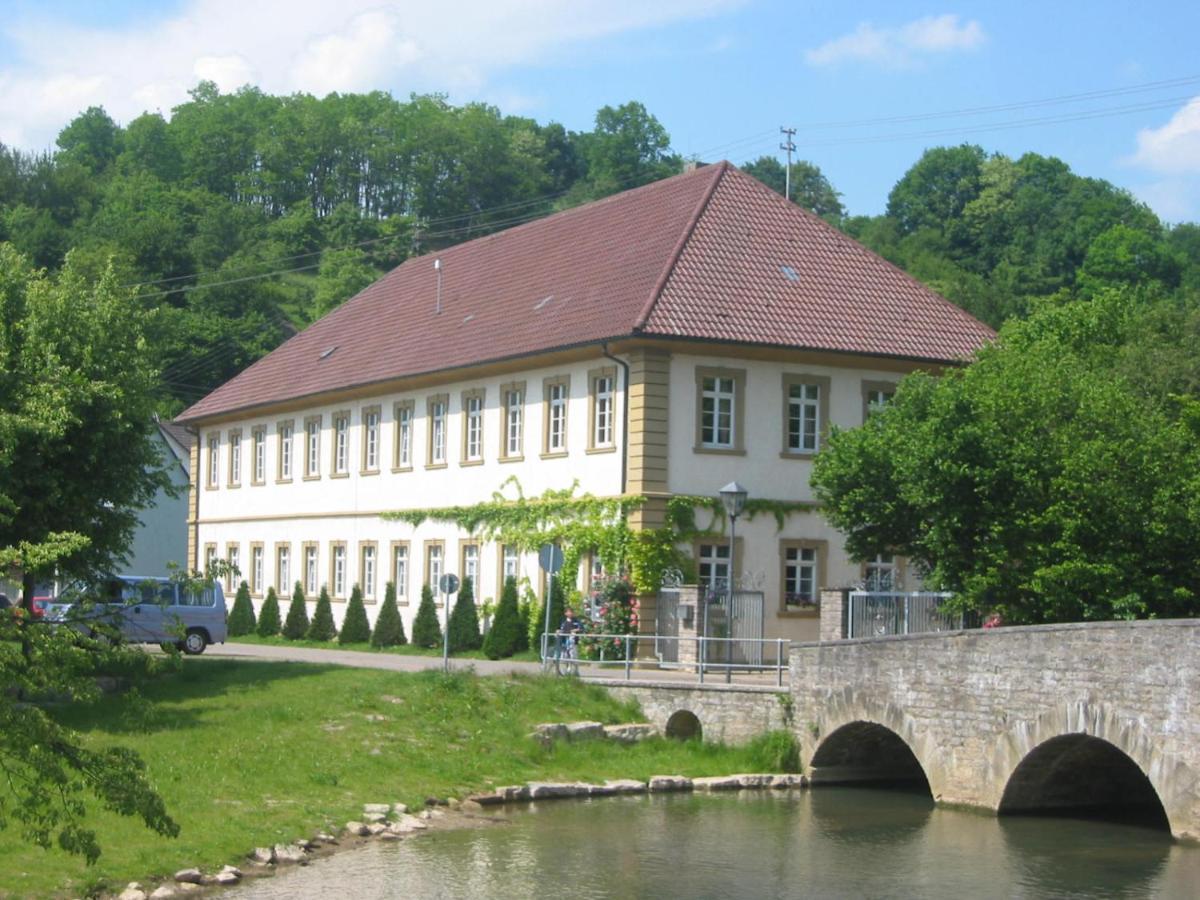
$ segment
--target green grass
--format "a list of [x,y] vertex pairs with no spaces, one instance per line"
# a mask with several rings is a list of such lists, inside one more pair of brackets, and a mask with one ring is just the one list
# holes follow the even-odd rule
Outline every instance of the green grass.
[[103,889],[119,891],[127,881],[164,876],[190,864],[212,869],[241,859],[252,847],[294,839],[357,817],[366,802],[404,802],[417,807],[428,797],[461,797],[479,789],[540,779],[600,781],[620,777],[645,779],[655,774],[709,775],[770,769],[769,747],[733,748],[656,740],[630,747],[602,742],[544,748],[526,736],[538,722],[592,719],[608,723],[641,720],[637,708],[618,703],[600,688],[569,679],[542,677],[482,678],[470,673],[402,673],[301,664],[189,658],[180,671],[144,687],[139,696],[110,696],[91,706],[66,707],[54,713],[93,745],[120,743],[137,749],[182,831],[177,840],[155,836],[135,821],[93,809],[90,821],[100,838],[104,854],[93,868],[57,850],[46,851],[23,843],[13,826],[0,833],[0,896],[70,896]]
[[[230,643],[304,648],[309,649],[344,650],[411,656],[432,657],[442,658],[443,648],[427,648],[417,647],[410,644],[387,648],[377,648],[366,642],[341,644],[336,640],[326,642],[303,639],[299,640],[291,640],[280,636],[262,637],[255,634],[227,638]],[[453,659],[477,659],[482,660],[487,658],[480,649],[450,654]],[[539,658],[536,651],[531,650],[515,654],[511,659],[517,661],[538,662]]]

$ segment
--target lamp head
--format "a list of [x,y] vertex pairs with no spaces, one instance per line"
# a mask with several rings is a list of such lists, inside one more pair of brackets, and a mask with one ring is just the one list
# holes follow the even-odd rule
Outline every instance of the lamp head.
[[730,517],[735,518],[741,514],[744,510],[748,492],[745,488],[735,481],[726,485],[719,492],[724,509]]

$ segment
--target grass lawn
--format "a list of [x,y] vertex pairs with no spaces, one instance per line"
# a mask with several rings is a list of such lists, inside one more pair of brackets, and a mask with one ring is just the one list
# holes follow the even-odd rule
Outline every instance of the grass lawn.
[[[332,641],[292,640],[279,636],[263,637],[253,634],[228,638],[228,642],[233,643],[257,645],[306,648],[313,649],[337,649],[411,656],[442,657],[443,651],[441,646],[434,648],[423,648],[408,644],[382,649],[372,646],[369,642],[340,644],[336,639]],[[451,659],[477,659],[482,660],[487,658],[481,649],[452,653]],[[540,658],[535,650],[521,652],[511,657],[512,660],[538,662]]]
[[475,790],[538,779],[599,781],[620,777],[645,779],[654,774],[708,775],[772,769],[766,747],[734,748],[657,740],[629,747],[601,742],[543,748],[526,736],[538,722],[592,719],[608,723],[641,720],[637,710],[614,701],[600,688],[569,679],[545,677],[478,677],[471,673],[400,673],[329,666],[197,658],[185,660],[181,672],[167,675],[134,694],[106,697],[94,706],[63,707],[55,714],[95,745],[120,743],[138,749],[182,834],[174,840],[155,836],[137,822],[98,810],[91,813],[104,853],[93,868],[57,850],[46,851],[23,843],[13,826],[0,832],[0,896],[76,896],[91,891],[120,889],[130,880],[166,875],[191,864],[211,869],[240,859],[253,847],[292,839],[357,818],[365,802],[403,802],[419,807],[427,797],[462,797]]

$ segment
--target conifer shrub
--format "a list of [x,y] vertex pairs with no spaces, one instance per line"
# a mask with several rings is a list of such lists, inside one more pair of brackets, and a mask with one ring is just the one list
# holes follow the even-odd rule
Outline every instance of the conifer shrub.
[[353,588],[338,638],[340,644],[362,643],[369,642],[371,635],[371,630],[366,612],[361,587],[356,584]]
[[[553,580],[550,599],[550,611],[549,630],[551,634],[557,630],[564,617],[565,609],[565,593],[563,587],[563,580],[557,576]],[[544,599],[537,607],[529,622],[528,647],[541,649],[541,638],[546,626],[546,613]]]
[[449,623],[449,648],[451,653],[479,649],[482,644],[477,611],[474,600],[472,578],[464,578]]
[[316,608],[306,636],[308,640],[330,642],[337,634],[331,607],[331,603],[327,587],[322,587]]
[[443,640],[443,634],[439,624],[432,591],[430,585],[423,585],[421,599],[416,617],[413,623],[413,629],[412,642],[414,646],[429,648],[441,647]]
[[255,631],[256,621],[247,581],[242,581],[238,588],[234,604],[227,623],[227,630],[230,637],[236,637],[250,634]]
[[283,636],[290,640],[300,640],[306,636],[310,625],[307,609],[307,600],[301,583],[297,581],[295,585],[288,612],[282,632]]
[[375,628],[371,637],[371,646],[383,648],[407,644],[403,623],[398,609],[396,597],[396,590],[394,582],[388,582],[385,592],[385,598],[376,622]]
[[274,588],[269,588],[258,619],[257,628],[258,636],[269,637],[279,634],[281,627],[281,621],[278,597]]
[[490,659],[508,658],[521,649],[523,635],[521,618],[518,601],[518,591],[515,578],[509,576],[505,581],[493,623],[483,643],[484,654]]

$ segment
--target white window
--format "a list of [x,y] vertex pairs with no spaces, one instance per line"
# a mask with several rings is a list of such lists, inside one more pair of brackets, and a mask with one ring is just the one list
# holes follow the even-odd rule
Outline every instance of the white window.
[[548,404],[547,453],[562,452],[566,450],[566,436],[567,394],[568,388],[567,384],[560,382],[553,382],[548,387],[547,400]]
[[814,453],[819,449],[819,440],[820,424],[819,418],[820,404],[820,386],[812,383],[794,383],[788,387],[788,449],[793,452]]
[[318,549],[315,545],[311,545],[305,548],[305,591],[308,596],[315,596],[318,591]]
[[231,431],[229,436],[230,446],[230,473],[229,478],[231,486],[240,484],[241,476],[241,431]]
[[376,595],[376,548],[372,545],[367,545],[362,548],[361,568],[360,579],[365,600],[373,600]]
[[428,580],[427,581],[435,595],[439,592],[439,584],[443,570],[443,547],[439,544],[432,544],[428,546],[427,569]]
[[408,575],[408,545],[396,545],[393,550],[393,577],[398,601],[407,597]]
[[878,389],[870,389],[865,392],[868,416],[869,415],[882,409],[888,405],[894,397],[894,391],[889,391]]
[[431,403],[429,408],[430,428],[430,464],[443,464],[446,460],[446,403],[440,399]]
[[279,443],[278,454],[278,478],[282,480],[290,480],[292,476],[292,458],[293,426],[289,424],[279,425],[277,437]]
[[210,577],[215,566],[217,558],[217,552],[216,547],[211,545],[206,547],[205,562],[205,575]]
[[397,430],[396,465],[400,468],[409,468],[412,464],[412,429],[413,412],[412,407],[408,405],[396,407],[396,426]]
[[604,375],[595,377],[594,384],[594,410],[593,433],[593,447],[604,447],[613,445],[613,376]]
[[878,554],[866,563],[864,569],[865,590],[869,591],[888,592],[901,590],[898,582],[896,561],[894,556],[886,554]]
[[333,585],[333,593],[335,597],[345,597],[346,577],[346,549],[344,545],[336,544],[333,549],[333,571],[332,575]]
[[517,578],[519,571],[519,555],[517,549],[513,546],[504,544],[502,554],[502,568],[503,576],[505,580],[510,577]]
[[319,419],[314,419],[306,422],[306,474],[310,477],[320,476],[320,444],[321,424]]
[[479,590],[478,577],[479,547],[474,544],[469,544],[464,546],[463,551],[463,576],[464,580],[470,578],[476,592]]
[[604,568],[602,560],[599,554],[592,554],[589,573],[589,581],[591,586],[594,587],[604,578]]
[[290,548],[287,546],[280,546],[277,551],[277,582],[276,580],[277,591],[281,594],[285,594],[291,591],[290,576]]
[[344,414],[334,417],[335,442],[334,469],[335,474],[344,474],[348,472],[349,462],[349,431],[350,423],[349,416]]
[[732,377],[714,376],[705,376],[702,383],[701,432],[701,446],[711,448],[733,448],[735,444],[734,424],[735,418],[735,381]]
[[263,483],[265,479],[266,441],[266,434],[265,429],[255,429],[253,434],[254,469],[253,478],[255,483]]
[[506,391],[505,398],[506,422],[506,456],[518,456],[522,455],[523,437],[523,392],[517,388]]
[[477,395],[473,395],[466,398],[466,406],[465,410],[466,420],[465,458],[470,461],[480,460],[482,456],[483,410],[483,398]]
[[218,434],[211,434],[208,439],[208,462],[209,486],[215,488],[219,486],[219,449],[220,439]]
[[818,578],[817,550],[812,547],[787,547],[785,551],[785,592],[784,601],[787,606],[813,605],[817,602]]
[[230,545],[227,549],[227,559],[230,571],[227,580],[227,588],[232,591],[235,587],[237,578],[241,576],[240,563],[240,547],[237,545]]
[[373,410],[366,413],[364,417],[364,468],[370,472],[378,469],[379,412]]
[[264,575],[264,547],[255,545],[252,549],[252,579],[251,590],[255,593],[259,593],[263,591]]
[[729,544],[700,544],[697,563],[700,585],[714,592],[720,593],[728,590],[730,574]]

